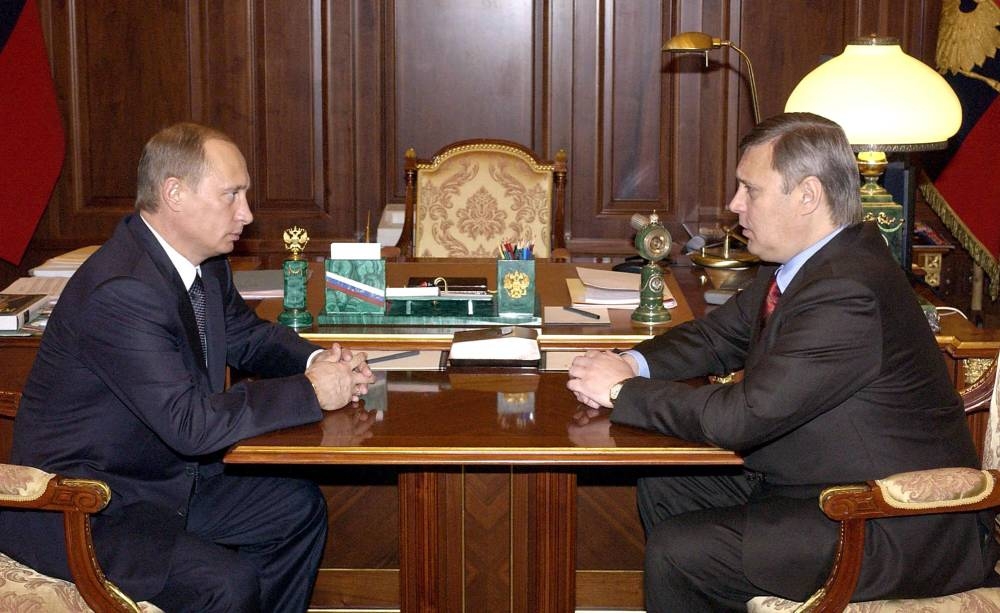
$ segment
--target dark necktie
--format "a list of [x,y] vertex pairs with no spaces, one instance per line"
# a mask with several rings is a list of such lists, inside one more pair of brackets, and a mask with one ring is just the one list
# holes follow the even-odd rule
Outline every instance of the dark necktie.
[[197,323],[203,356],[207,366],[207,349],[206,326],[206,311],[204,287],[200,274],[197,274],[195,279],[189,290],[189,295]]
[[763,304],[761,318],[763,324],[766,324],[770,316],[776,308],[779,299],[781,295],[781,291],[778,287],[777,282],[776,275],[771,277],[771,278],[768,288],[768,292]]

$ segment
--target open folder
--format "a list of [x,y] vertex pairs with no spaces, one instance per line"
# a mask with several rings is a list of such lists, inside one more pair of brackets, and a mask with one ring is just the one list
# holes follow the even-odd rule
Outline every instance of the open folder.
[[459,367],[468,366],[498,366],[537,367],[541,358],[536,329],[519,326],[502,326],[474,330],[458,331],[454,333],[448,360],[450,365]]

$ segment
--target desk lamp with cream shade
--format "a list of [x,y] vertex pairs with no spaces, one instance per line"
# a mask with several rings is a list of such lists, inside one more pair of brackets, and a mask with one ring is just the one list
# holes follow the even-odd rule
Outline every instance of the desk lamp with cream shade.
[[804,77],[791,93],[785,107],[785,112],[810,112],[835,121],[843,128],[853,149],[858,155],[858,168],[865,181],[860,188],[865,219],[876,221],[898,261],[904,264],[908,259],[903,251],[910,243],[905,239],[912,230],[906,218],[907,213],[878,182],[887,165],[886,152],[911,152],[946,148],[947,140],[961,128],[962,110],[958,97],[944,78],[929,66],[903,52],[896,38],[870,36],[852,41],[846,46],[843,53],[825,62]]
[[[670,38],[663,46],[661,51],[673,54],[700,54],[704,56],[705,66],[708,67],[708,52],[723,47],[731,48],[738,53],[746,65],[750,89],[753,114],[755,124],[760,122],[760,115],[756,81],[751,61],[745,52],[730,41],[721,39],[702,32],[682,32]],[[700,251],[690,255],[691,261],[698,265],[713,268],[743,268],[759,262],[758,258],[748,252],[731,249],[731,241],[746,242],[734,228],[723,228],[724,234],[722,247],[716,251],[703,246]]]

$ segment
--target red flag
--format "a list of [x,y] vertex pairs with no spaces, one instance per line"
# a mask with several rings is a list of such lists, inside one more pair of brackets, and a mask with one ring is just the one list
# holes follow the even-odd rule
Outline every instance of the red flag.
[[65,141],[42,31],[38,8],[35,0],[1,2],[0,13],[0,258],[18,265],[42,215],[61,170],[65,152]]
[[933,183],[924,183],[921,188],[926,200],[991,281],[990,294],[995,300],[1000,292],[1000,164],[1000,59],[997,52],[1000,47],[1000,1],[966,2],[960,0],[943,0],[936,58],[937,67],[956,91],[963,108],[963,124],[958,134],[950,140],[949,147],[940,160],[940,172],[935,174],[931,167]]

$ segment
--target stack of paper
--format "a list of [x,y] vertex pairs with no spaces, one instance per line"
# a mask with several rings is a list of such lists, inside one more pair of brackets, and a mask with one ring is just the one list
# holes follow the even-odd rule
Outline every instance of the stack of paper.
[[42,277],[71,277],[73,274],[87,258],[99,248],[98,244],[80,248],[50,259],[38,266],[29,270],[29,274],[33,276]]
[[234,285],[239,293],[245,300],[273,298],[283,298],[283,290],[284,284],[283,271],[278,269],[234,271],[233,276]]
[[3,293],[12,294],[46,294],[52,300],[56,300],[59,296],[69,280],[67,277],[48,277],[44,278],[32,277],[21,277],[13,282],[3,290]]
[[[607,270],[576,267],[578,278],[566,278],[573,307],[583,307],[593,305],[601,305],[610,308],[635,308],[640,303],[640,274],[620,272]],[[664,285],[663,292],[664,306],[673,309],[677,304],[669,289]]]

